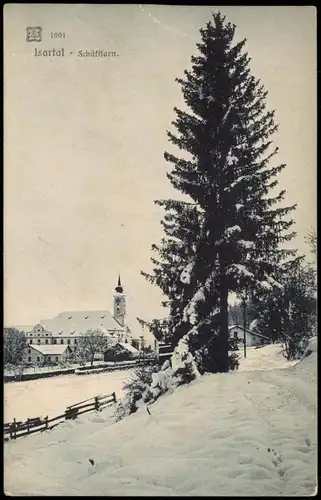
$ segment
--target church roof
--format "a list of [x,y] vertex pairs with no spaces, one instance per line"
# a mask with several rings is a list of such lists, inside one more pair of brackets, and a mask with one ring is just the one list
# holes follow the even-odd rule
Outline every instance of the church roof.
[[41,325],[47,330],[55,335],[61,333],[68,335],[74,334],[78,335],[85,332],[89,329],[96,329],[100,327],[107,331],[121,332],[125,330],[113,317],[109,311],[67,311],[59,314],[54,318],[40,321]]

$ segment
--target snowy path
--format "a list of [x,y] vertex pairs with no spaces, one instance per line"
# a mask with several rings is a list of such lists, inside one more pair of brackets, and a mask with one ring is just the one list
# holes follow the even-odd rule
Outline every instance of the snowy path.
[[[311,468],[308,474],[302,467],[302,462],[310,463],[312,459],[315,463],[316,447],[316,385],[314,397],[307,399],[306,385],[301,393],[298,386],[294,390],[291,384],[291,390],[286,387],[287,373],[283,371],[274,372],[255,372],[251,377],[246,373],[247,381],[251,388],[244,396],[251,405],[250,411],[254,411],[257,416],[258,420],[262,422],[262,429],[265,433],[266,441],[270,443],[269,447],[271,460],[274,465],[280,490],[280,495],[299,495],[298,484],[299,483],[302,495],[308,489],[314,489],[316,473],[316,466]],[[289,418],[285,421],[283,412],[285,408]],[[264,394],[261,389],[264,384]]]
[[[226,374],[206,375],[186,386],[179,387],[173,394],[167,394],[150,407],[151,417],[143,407],[135,414],[116,424],[112,423],[110,410],[64,423],[55,430],[14,441],[5,444],[5,491],[11,494],[58,495],[81,496],[85,495],[190,496],[224,495],[252,497],[257,496],[311,496],[315,492],[316,474],[316,352],[295,366],[267,371],[243,371]],[[90,465],[89,458],[95,462]]]

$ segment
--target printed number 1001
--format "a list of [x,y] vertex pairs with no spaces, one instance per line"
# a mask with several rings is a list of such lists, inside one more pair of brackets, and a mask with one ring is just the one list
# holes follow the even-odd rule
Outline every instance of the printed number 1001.
[[50,37],[53,38],[66,38],[66,36],[65,32],[51,32]]

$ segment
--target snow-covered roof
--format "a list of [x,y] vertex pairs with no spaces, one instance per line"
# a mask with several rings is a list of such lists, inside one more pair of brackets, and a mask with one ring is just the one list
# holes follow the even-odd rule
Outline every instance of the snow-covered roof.
[[[245,331],[250,334],[254,336],[260,337],[265,339],[270,340],[269,337],[267,337],[263,335],[252,330],[246,328]],[[229,326],[229,330],[237,328],[242,329],[240,330],[244,331],[244,328],[242,326],[238,325],[231,325],[233,326]]]
[[55,335],[60,333],[66,335],[79,335],[86,332],[89,329],[96,329],[101,326],[106,332],[123,332],[124,328],[117,322],[109,311],[103,310],[105,311],[70,311],[62,312],[52,319],[41,320],[40,323],[44,328]]
[[139,354],[139,351],[134,347],[130,344],[128,343],[119,342],[118,345],[119,345],[133,354]]
[[60,355],[64,353],[68,348],[70,349],[68,345],[64,345],[52,344],[53,345],[47,344],[49,345],[29,345],[28,347],[34,349],[44,355]]

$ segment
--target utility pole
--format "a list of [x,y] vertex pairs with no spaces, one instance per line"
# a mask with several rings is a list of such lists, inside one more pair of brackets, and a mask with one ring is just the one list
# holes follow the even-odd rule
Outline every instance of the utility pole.
[[244,338],[244,358],[246,358],[246,298],[244,294],[243,301],[243,320]]
[[140,336],[141,342],[141,346],[142,358],[142,362],[143,366],[145,365],[145,361],[144,348],[145,347],[144,336],[142,335]]

